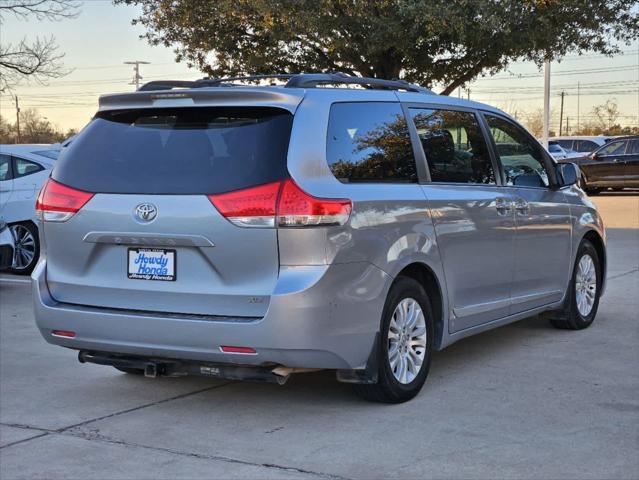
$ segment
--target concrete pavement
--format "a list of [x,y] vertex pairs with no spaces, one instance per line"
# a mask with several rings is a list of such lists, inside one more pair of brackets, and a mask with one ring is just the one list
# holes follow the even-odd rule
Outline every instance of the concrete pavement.
[[532,318],[458,342],[435,356],[424,392],[407,404],[392,406],[364,403],[328,372],[296,375],[285,386],[217,381],[202,378],[150,379],[128,376],[108,367],[78,364],[75,352],[45,344],[34,326],[29,285],[18,277],[0,276],[0,479],[21,478],[418,478],[639,478],[639,231],[632,222],[639,217],[639,196],[594,197],[610,219],[608,288],[595,323],[587,330],[577,332],[553,330],[544,320]]

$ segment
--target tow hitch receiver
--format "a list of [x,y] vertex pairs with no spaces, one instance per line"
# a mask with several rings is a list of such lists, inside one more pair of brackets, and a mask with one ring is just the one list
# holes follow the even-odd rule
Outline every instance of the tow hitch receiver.
[[267,366],[244,366],[228,364],[221,364],[193,361],[186,361],[158,358],[150,358],[121,355],[100,352],[80,351],[77,359],[82,363],[91,363],[129,369],[139,370],[146,377],[154,378],[159,377],[176,377],[188,375],[193,375],[234,380],[251,381],[284,384],[295,370],[291,369],[283,369],[279,365]]
[[158,368],[157,364],[153,363],[146,363],[144,371],[144,375],[145,377],[154,378],[158,376]]

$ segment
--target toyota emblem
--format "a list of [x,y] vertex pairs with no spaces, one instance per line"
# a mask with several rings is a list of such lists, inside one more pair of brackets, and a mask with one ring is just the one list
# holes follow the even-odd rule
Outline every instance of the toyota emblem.
[[135,219],[141,222],[150,222],[154,220],[157,215],[157,208],[153,204],[147,203],[142,203],[135,207],[134,214]]

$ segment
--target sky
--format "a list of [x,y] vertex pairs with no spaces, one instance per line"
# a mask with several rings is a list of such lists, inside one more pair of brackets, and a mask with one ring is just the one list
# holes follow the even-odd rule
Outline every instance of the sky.
[[[0,27],[0,42],[4,44],[17,42],[23,38],[55,36],[61,51],[65,53],[64,65],[73,72],[63,78],[50,80],[44,85],[33,83],[20,85],[11,92],[17,95],[22,109],[35,108],[52,123],[63,129],[82,128],[96,112],[99,94],[134,91],[132,65],[124,65],[124,61],[141,60],[151,63],[140,67],[145,81],[161,79],[191,80],[203,77],[201,73],[175,61],[172,49],[161,46],[151,46],[139,36],[144,33],[144,27],[131,25],[131,20],[139,16],[140,8],[132,6],[113,5],[110,0],[84,0],[78,18],[56,21],[21,20],[8,16]],[[564,104],[564,125],[568,116],[568,126],[575,127],[579,116],[580,125],[591,119],[593,107],[610,99],[616,100],[622,115],[619,120],[622,125],[639,126],[639,41],[629,45],[621,45],[622,53],[611,58],[589,52],[581,56],[571,55],[551,65],[551,106],[552,114],[551,129],[558,129],[561,91],[565,91]],[[480,78],[469,86],[471,99],[499,107],[523,120],[527,114],[535,111],[543,106],[543,73],[532,63],[518,62],[493,77]],[[12,122],[16,119],[14,98],[5,92],[0,97],[0,114]]]

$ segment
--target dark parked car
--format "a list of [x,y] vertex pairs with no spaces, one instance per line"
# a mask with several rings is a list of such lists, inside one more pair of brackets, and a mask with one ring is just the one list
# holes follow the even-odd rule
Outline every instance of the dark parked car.
[[560,162],[569,162],[576,163],[580,168],[582,172],[580,183],[581,187],[590,194],[596,194],[606,188],[621,189],[629,187],[639,187],[639,136],[620,137],[608,142],[587,156],[560,160]]

